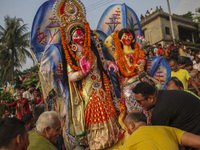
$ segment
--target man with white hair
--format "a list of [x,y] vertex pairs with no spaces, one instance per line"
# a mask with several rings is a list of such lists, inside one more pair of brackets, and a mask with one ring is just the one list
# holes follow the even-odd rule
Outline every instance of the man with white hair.
[[29,144],[28,150],[57,150],[57,148],[53,145],[56,144],[58,138],[61,133],[61,124],[60,119],[56,111],[48,111],[43,113],[39,116],[39,117],[36,123],[36,132],[31,133],[29,136],[30,146]]

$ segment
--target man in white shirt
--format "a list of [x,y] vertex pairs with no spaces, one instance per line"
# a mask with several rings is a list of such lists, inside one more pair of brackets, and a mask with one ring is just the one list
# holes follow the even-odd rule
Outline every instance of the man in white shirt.
[[[23,93],[23,98],[29,99],[28,100],[29,102],[34,99],[34,94],[33,93],[35,85],[34,87],[34,85],[30,85],[28,90]],[[29,107],[32,112],[32,110],[30,104],[29,103]]]
[[198,69],[196,70],[200,71],[200,59],[197,54],[195,57],[195,63],[193,65],[193,69]]

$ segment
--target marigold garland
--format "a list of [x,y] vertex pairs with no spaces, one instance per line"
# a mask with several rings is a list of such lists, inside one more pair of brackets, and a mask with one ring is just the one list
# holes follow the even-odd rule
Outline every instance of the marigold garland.
[[[120,70],[121,74],[127,77],[134,75],[135,67],[137,66],[135,66],[138,60],[144,57],[144,53],[143,52],[140,48],[138,43],[136,41],[135,44],[135,58],[133,63],[132,66],[129,66],[125,58],[124,52],[122,48],[121,47],[120,38],[119,40],[118,35],[119,31],[115,31],[114,36],[115,45],[117,56],[116,55],[117,59],[117,64]],[[128,72],[129,70],[129,74]]]
[[[65,57],[65,58],[67,62],[71,67],[73,70],[77,70],[75,71],[81,70],[81,68],[76,66],[77,65],[73,65],[72,62],[71,57],[73,57],[76,61],[80,61],[81,58],[76,57],[69,44],[67,39],[66,38],[65,32],[63,27],[60,27],[62,43],[64,51]],[[91,49],[91,45],[90,30],[89,24],[86,20],[85,23],[85,32],[84,47],[82,56],[89,57],[90,66],[92,66],[93,61]]]

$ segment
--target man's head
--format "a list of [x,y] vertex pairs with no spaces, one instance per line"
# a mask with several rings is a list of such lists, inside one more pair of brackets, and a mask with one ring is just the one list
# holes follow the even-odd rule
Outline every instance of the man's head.
[[199,63],[200,61],[200,59],[198,55],[196,55],[195,58],[196,63]]
[[32,115],[28,114],[24,114],[21,119],[25,124],[26,129],[29,131],[33,129],[35,125],[35,120]]
[[24,87],[23,88],[22,86],[21,91],[23,94],[26,90],[26,88]]
[[155,105],[157,97],[157,92],[156,88],[149,84],[150,83],[144,82],[140,82],[142,83],[137,84],[135,88],[133,90],[134,94],[135,92],[135,97],[138,105],[142,107],[144,110],[148,110],[152,109]]
[[20,92],[20,87],[19,86],[15,86],[14,91],[15,89],[16,94],[19,90]]
[[5,118],[0,121],[0,149],[5,149],[22,150],[26,150],[29,144],[28,133],[24,125],[24,123],[16,118]]
[[22,98],[22,93],[23,92],[19,91],[18,90],[17,95],[18,100],[20,100],[21,102]]
[[173,39],[171,42],[170,40],[170,45],[173,46],[174,46],[174,44]]
[[172,58],[169,62],[170,68],[171,66],[171,70],[175,72],[179,70],[177,61],[173,59]]
[[158,44],[158,48],[161,49],[162,49],[162,44]]
[[10,110],[9,109],[5,109],[4,112],[5,117],[9,117],[10,115]]
[[35,97],[41,96],[40,95],[40,90],[38,89],[34,89],[34,92],[33,93]]
[[36,105],[38,106],[34,107],[33,112],[33,116],[35,119],[37,121],[39,117],[44,111],[44,104],[39,104],[41,105]]
[[53,111],[49,111],[42,113],[39,117],[36,123],[36,129],[38,133],[47,139],[52,143],[54,144],[56,143],[58,138],[61,133],[61,123],[58,115],[57,112]]
[[157,43],[156,42],[155,47],[158,48],[159,44]]
[[189,71],[193,70],[193,62],[190,60],[188,60],[186,64],[187,68]]
[[129,113],[125,119],[125,120],[124,122],[129,134],[131,134],[136,130],[142,125],[146,125],[147,123],[147,119],[146,117],[142,112],[138,111],[133,111]]
[[35,85],[31,84],[30,83],[28,91],[31,93],[32,93],[35,87]]
[[183,90],[184,88],[182,82],[176,77],[172,77],[171,79],[167,84],[167,90]]
[[185,69],[187,61],[187,58],[184,56],[179,56],[178,59],[178,64],[181,69]]

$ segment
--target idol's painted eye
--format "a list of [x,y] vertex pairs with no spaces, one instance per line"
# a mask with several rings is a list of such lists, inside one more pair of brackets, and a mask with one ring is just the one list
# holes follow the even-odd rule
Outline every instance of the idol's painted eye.
[[133,36],[129,36],[129,39],[133,39]]

